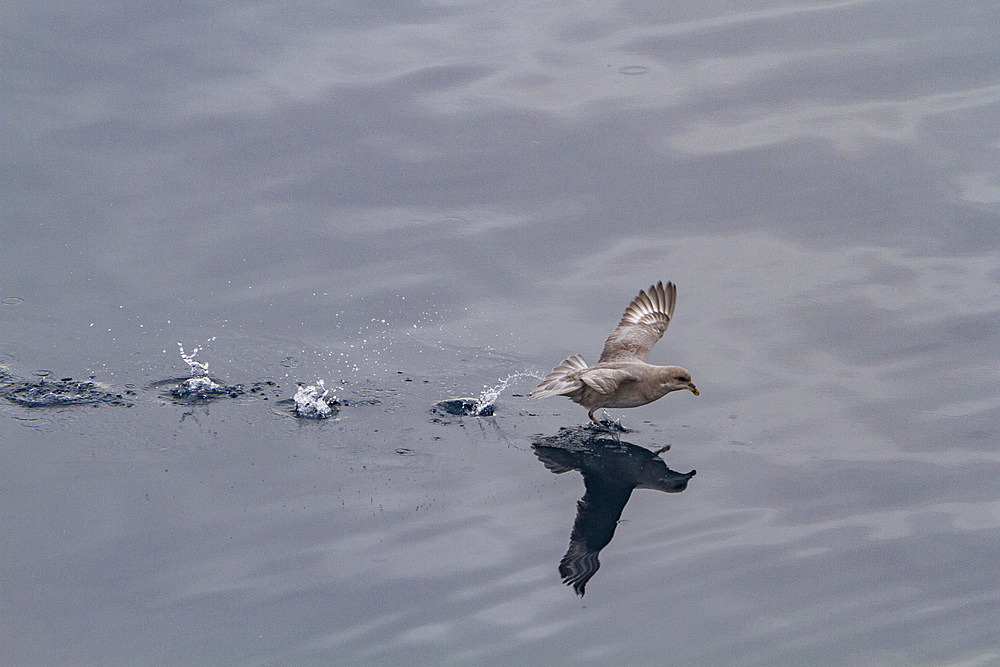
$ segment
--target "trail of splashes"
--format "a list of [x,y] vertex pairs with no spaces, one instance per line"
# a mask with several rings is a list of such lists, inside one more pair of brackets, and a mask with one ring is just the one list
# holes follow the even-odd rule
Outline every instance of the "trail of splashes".
[[534,372],[515,372],[502,379],[499,384],[491,387],[485,387],[477,400],[473,409],[473,414],[477,416],[491,415],[493,411],[492,409],[500,394],[513,382],[521,378],[528,377],[536,379],[541,379],[544,377]]

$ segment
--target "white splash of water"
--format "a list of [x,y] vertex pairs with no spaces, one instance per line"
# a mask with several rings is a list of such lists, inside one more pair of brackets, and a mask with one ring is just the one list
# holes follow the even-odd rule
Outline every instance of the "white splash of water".
[[206,377],[208,374],[208,363],[196,361],[194,358],[202,348],[195,347],[190,354],[186,354],[182,344],[178,342],[181,357],[188,366],[191,372],[192,378]]
[[224,392],[226,388],[214,382],[208,375],[208,362],[199,362],[194,358],[202,348],[196,346],[190,354],[185,353],[183,346],[179,341],[178,344],[181,357],[189,367],[191,374],[190,378],[181,383],[182,391],[186,395],[209,394]]
[[485,413],[492,414],[492,409],[500,394],[513,382],[519,379],[526,377],[537,379],[542,379],[543,376],[530,372],[516,372],[501,380],[497,385],[490,387],[488,386],[484,388],[476,402],[473,411],[476,416],[481,416]]
[[325,399],[329,393],[329,389],[325,388],[324,380],[320,379],[316,384],[307,386],[299,384],[297,393],[294,397],[296,413],[301,417],[323,419],[330,417],[334,411]]
[[184,381],[181,385],[185,394],[200,394],[213,393],[223,388],[206,375],[198,375],[190,378]]

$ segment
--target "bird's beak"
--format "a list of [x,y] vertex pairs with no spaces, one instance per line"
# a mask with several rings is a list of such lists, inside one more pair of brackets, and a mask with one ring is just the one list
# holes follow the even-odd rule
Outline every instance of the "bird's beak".
[[700,394],[699,390],[696,388],[694,384],[690,384],[689,388],[692,393],[696,396],[699,396]]

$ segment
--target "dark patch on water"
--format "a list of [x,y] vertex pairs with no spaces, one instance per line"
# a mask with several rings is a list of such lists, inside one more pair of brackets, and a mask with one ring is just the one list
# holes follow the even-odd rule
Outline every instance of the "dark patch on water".
[[229,385],[222,381],[205,376],[163,381],[155,384],[169,386],[165,394],[175,402],[182,404],[202,404],[224,398],[237,398],[245,394],[245,390],[242,384]]
[[480,406],[478,400],[474,398],[455,398],[440,401],[434,404],[431,410],[432,413],[454,416],[468,416],[483,417],[494,416],[494,406],[490,404],[484,406]]
[[101,404],[131,407],[135,404],[126,397],[135,397],[135,392],[130,390],[120,393],[113,392],[92,381],[76,381],[71,378],[50,381],[43,379],[39,381],[8,381],[9,375],[4,374],[0,379],[4,384],[0,389],[0,395],[12,402],[22,406],[36,408]]
[[164,388],[162,395],[175,403],[183,405],[202,404],[228,398],[255,397],[264,400],[279,396],[280,386],[275,382],[270,380],[255,382],[249,385],[237,384],[230,385],[219,379],[206,376],[200,376],[191,378],[174,378],[157,381],[150,384],[149,388]]

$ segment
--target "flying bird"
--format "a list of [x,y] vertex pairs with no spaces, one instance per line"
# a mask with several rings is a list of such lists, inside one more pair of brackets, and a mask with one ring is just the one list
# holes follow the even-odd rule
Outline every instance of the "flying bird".
[[642,289],[626,309],[620,322],[607,338],[597,364],[589,367],[580,353],[570,356],[554,368],[531,393],[532,398],[546,398],[552,396],[565,396],[587,408],[589,419],[599,426],[604,427],[594,416],[595,409],[604,408],[626,408],[646,405],[673,391],[685,389],[699,395],[689,372],[678,366],[660,366],[646,363],[651,348],[662,336],[672,319],[676,300],[676,287],[671,281],[664,285],[661,280],[646,291]]

